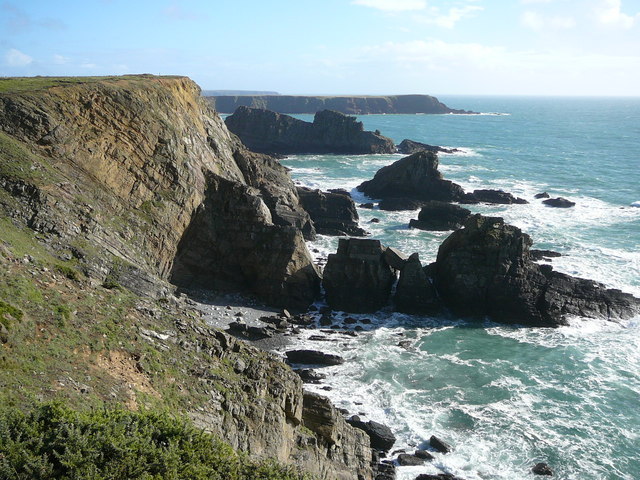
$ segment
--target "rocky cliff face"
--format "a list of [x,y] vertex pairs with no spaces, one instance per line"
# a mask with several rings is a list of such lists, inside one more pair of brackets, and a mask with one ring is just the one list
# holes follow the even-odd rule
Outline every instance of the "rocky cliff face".
[[[43,265],[32,272],[44,277],[34,285],[59,298],[64,287],[68,299],[78,306],[65,306],[76,337],[90,334],[101,340],[65,352],[79,372],[104,367],[109,382],[115,382],[115,365],[133,364],[122,377],[123,387],[162,402],[159,385],[174,382],[178,400],[189,405],[188,414],[200,425],[218,434],[237,448],[297,465],[323,478],[372,479],[371,454],[367,434],[348,425],[325,399],[307,405],[299,377],[280,360],[195,321],[181,319],[172,311],[158,313],[152,296],[161,297],[163,308],[175,298],[167,294],[166,278],[179,284],[249,291],[275,304],[302,307],[312,300],[318,286],[318,275],[304,243],[303,232],[314,233],[308,215],[300,208],[294,186],[283,168],[270,158],[248,152],[200,98],[198,87],[188,78],[122,77],[96,80],[62,82],[56,87],[0,93],[0,220],[36,239],[57,260],[69,261],[83,280],[63,280]],[[87,309],[81,298],[101,298],[111,291],[100,286],[121,284],[142,295],[134,308],[105,306],[121,314],[113,325],[120,341],[110,346],[95,305]],[[9,285],[13,269],[25,270],[19,258],[2,249],[3,281]],[[62,323],[55,323],[43,302],[43,317],[37,321],[39,329],[62,329]],[[100,375],[90,373],[91,391],[110,391]],[[9,299],[28,312],[33,308],[26,295]],[[49,354],[46,341],[38,351],[47,361],[62,362]],[[7,332],[7,346],[18,341],[18,330]],[[147,359],[131,352],[148,352],[152,367],[145,368]],[[88,365],[93,354],[106,365]],[[84,351],[88,348],[98,348],[97,354]],[[136,384],[127,375],[141,377]]]
[[[237,229],[228,229],[219,222],[202,222],[203,205],[218,195],[218,187],[224,183],[230,196],[225,199],[225,210],[244,231],[254,230],[287,231],[273,251],[286,266],[264,265],[260,272],[244,269],[239,265],[222,281],[214,283],[255,293],[274,303],[296,306],[313,299],[318,279],[300,231],[313,232],[308,216],[298,205],[296,190],[283,168],[272,160],[249,153],[200,97],[198,87],[187,78],[158,78],[123,77],[113,79],[65,85],[33,91],[17,91],[0,95],[0,123],[5,134],[4,143],[14,158],[5,157],[0,183],[17,203],[20,215],[33,229],[56,234],[51,241],[63,249],[72,249],[97,279],[109,278],[149,294],[155,276],[166,279],[178,268],[180,281],[188,277],[191,286],[211,286],[211,275],[225,275],[220,268],[204,277],[199,268],[192,271],[188,262],[173,266],[176,255],[185,258],[185,249],[199,249],[191,240],[198,225],[211,229],[201,235],[233,244]],[[265,279],[282,286],[279,293],[261,291],[260,286]],[[307,285],[300,284],[300,276],[309,280]],[[250,248],[248,237],[241,248]],[[295,289],[295,298],[286,297]],[[267,272],[273,266],[278,272]]]
[[427,95],[371,96],[336,96],[332,97],[312,96],[266,95],[218,95],[206,97],[217,110],[222,113],[234,113],[239,106],[271,110],[280,113],[296,114],[315,113],[324,110],[332,110],[347,114],[413,114],[417,113],[438,114],[464,114],[475,113],[470,111],[452,109],[441,102],[435,97]]
[[237,135],[250,149],[260,152],[283,154],[306,153],[340,153],[349,154],[392,153],[396,150],[393,141],[377,133],[365,131],[361,122],[357,122],[355,118],[334,111],[324,110],[316,113],[313,123],[306,122],[293,117],[262,109],[240,107],[224,121],[230,131]]

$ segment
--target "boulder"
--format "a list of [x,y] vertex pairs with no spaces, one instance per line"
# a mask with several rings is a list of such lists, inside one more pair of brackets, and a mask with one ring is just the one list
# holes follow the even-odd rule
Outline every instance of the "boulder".
[[442,474],[421,474],[416,477],[415,480],[465,480],[452,474],[440,473]]
[[321,383],[322,380],[326,378],[326,375],[318,372],[312,369],[295,369],[294,372],[296,372],[304,383],[309,383],[316,384]]
[[416,314],[433,314],[440,310],[440,303],[437,297],[435,290],[421,265],[418,253],[414,253],[408,259],[401,270],[394,297],[395,310],[405,313]]
[[534,197],[536,199],[550,198],[550,196],[547,192],[543,192],[541,193],[535,194]]
[[396,480],[396,468],[394,464],[383,462],[378,464],[374,468],[375,480]]
[[549,465],[543,462],[540,462],[533,466],[531,470],[535,475],[549,476],[553,476],[553,471],[549,466]]
[[435,458],[432,454],[425,450],[419,450],[421,449],[414,451],[414,455],[419,458],[430,461],[435,459]]
[[501,190],[487,189],[477,189],[470,193],[468,193],[461,199],[461,203],[472,204],[480,203],[501,204],[529,204],[527,200],[514,196],[510,193]]
[[556,198],[550,198],[541,202],[548,206],[558,208],[569,208],[573,207],[577,204],[563,197],[558,197]]
[[353,117],[329,110],[318,111],[315,115],[313,124],[290,116],[263,109],[240,106],[224,121],[228,129],[239,137],[248,148],[256,152],[286,154],[305,153],[329,153],[352,154],[395,153],[395,146],[392,140],[374,132],[364,131],[363,125]]
[[387,304],[394,278],[392,270],[384,256],[384,250],[379,240],[369,239],[352,239],[340,239],[337,253],[329,255],[323,274],[323,284],[326,294],[327,303],[335,310],[359,313],[375,312]]
[[347,421],[350,425],[363,430],[368,434],[371,440],[371,448],[384,452],[389,451],[392,447],[396,440],[390,428],[384,425],[374,421],[362,422],[359,417],[354,415],[349,419]]
[[397,456],[396,460],[399,466],[417,466],[425,464],[425,459],[416,456],[411,454],[402,453]]
[[323,192],[319,190],[314,190],[304,187],[297,187],[297,191],[302,207],[310,216],[317,233],[325,235],[358,236],[364,236],[367,232],[358,226],[359,217],[354,202],[348,193],[344,191]]
[[451,452],[452,448],[450,445],[445,442],[434,435],[432,435],[429,440],[429,443],[432,448],[441,453],[446,453],[444,454]]
[[436,231],[454,230],[462,227],[463,222],[472,214],[469,210],[459,206],[459,205],[436,201],[430,201],[423,206],[418,216],[417,220],[411,219],[409,227],[425,230]]
[[562,255],[561,253],[549,250],[531,249],[530,252],[531,258],[536,261],[553,258],[561,257]]
[[430,151],[440,153],[453,153],[461,151],[454,148],[453,149],[421,143],[407,139],[404,139],[397,147],[398,153],[406,154],[410,155],[419,151]]
[[333,354],[328,354],[320,351],[303,349],[301,350],[292,350],[286,352],[287,360],[291,363],[297,364],[318,365],[330,366],[343,364],[345,360],[341,357]]
[[539,265],[533,262],[530,254],[531,238],[518,228],[504,223],[503,218],[472,215],[465,223],[464,227],[452,233],[440,246],[435,267],[435,283],[437,291],[445,305],[459,316],[489,316],[495,321],[536,326],[557,326],[566,323],[565,315],[572,315],[611,319],[628,318],[640,311],[640,299],[591,281],[573,277],[553,271],[550,265]]
[[445,202],[458,201],[464,197],[464,191],[459,185],[443,179],[442,175],[438,170],[438,158],[436,153],[427,151],[419,151],[379,170],[375,175],[373,179],[362,183],[356,188],[371,198],[379,198],[383,199],[403,197],[423,201],[434,200],[447,201]]
[[384,258],[387,263],[391,267],[396,270],[402,270],[405,265],[407,258],[403,253],[396,249],[392,247],[386,247],[384,251]]

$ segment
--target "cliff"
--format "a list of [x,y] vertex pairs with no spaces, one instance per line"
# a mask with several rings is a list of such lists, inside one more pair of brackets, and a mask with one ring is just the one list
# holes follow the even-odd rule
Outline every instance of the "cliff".
[[449,108],[435,97],[427,95],[364,96],[301,96],[279,95],[218,95],[205,97],[219,113],[233,113],[240,106],[270,110],[280,113],[297,114],[310,114],[325,110],[332,110],[347,114],[414,114],[418,113],[431,114],[471,114],[475,112]]
[[259,457],[273,457],[326,478],[372,478],[371,452],[366,434],[346,424],[332,407],[322,407],[326,427],[316,426],[317,411],[306,405],[299,378],[278,358],[257,350],[203,324],[185,301],[172,295],[168,279],[176,284],[253,293],[272,304],[303,308],[316,296],[319,278],[302,238],[315,232],[285,169],[269,157],[249,152],[201,98],[199,88],[185,77],[128,76],[124,77],[76,79],[0,79],[0,241],[0,378],[2,402],[19,406],[32,400],[58,398],[81,409],[115,403],[131,408],[158,407],[185,414],[238,449]]
[[239,107],[234,114],[226,118],[225,122],[229,130],[238,136],[253,151],[282,154],[309,153],[333,153],[352,154],[391,153],[395,152],[395,146],[392,140],[375,132],[364,131],[363,124],[352,117],[334,111],[326,110],[316,113],[312,123],[303,121],[290,116],[263,109],[243,107]]

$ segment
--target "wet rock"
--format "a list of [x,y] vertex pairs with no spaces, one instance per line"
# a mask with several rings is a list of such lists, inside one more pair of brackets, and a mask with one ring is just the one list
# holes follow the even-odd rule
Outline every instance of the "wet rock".
[[439,438],[434,435],[432,435],[429,440],[429,443],[432,448],[441,453],[449,453],[452,449],[452,447],[448,444]]
[[514,196],[510,193],[501,190],[487,189],[479,189],[467,194],[461,199],[461,203],[473,204],[478,203],[503,204],[526,204],[530,203],[524,199]]
[[334,309],[357,313],[374,312],[386,305],[394,278],[391,268],[384,258],[384,251],[379,240],[367,239],[340,239],[337,253],[329,255],[328,261],[323,274],[323,284],[326,294],[327,303]]
[[432,231],[439,231],[454,230],[462,227],[463,223],[471,214],[469,210],[454,204],[444,202],[430,201],[423,206],[418,216],[417,220],[411,219],[409,226],[415,228]]
[[406,264],[407,258],[405,254],[396,249],[392,247],[386,247],[384,251],[384,258],[387,263],[391,267],[396,270],[402,270]]
[[286,355],[289,362],[295,364],[309,364],[330,366],[343,364],[345,359],[337,355],[324,353],[320,351],[302,349],[304,350],[295,350],[287,351]]
[[432,454],[425,450],[416,450],[414,453],[415,456],[424,460],[429,461],[434,460],[435,458]]
[[548,206],[558,208],[569,208],[573,207],[577,204],[563,197],[558,197],[556,198],[550,198],[541,202]]
[[379,203],[379,209],[386,211],[411,211],[420,209],[425,203],[425,201],[406,197],[390,197],[382,199]]
[[374,468],[374,480],[396,480],[396,469],[395,465],[388,463],[383,462],[377,464]]
[[549,465],[543,462],[540,462],[533,466],[531,470],[533,474],[544,476],[553,476],[553,471],[549,466]]
[[532,259],[538,261],[546,259],[561,257],[562,255],[561,253],[549,250],[530,249],[530,254]]
[[421,474],[414,479],[416,480],[465,480],[452,474],[441,473],[439,474]]
[[299,153],[336,153],[349,154],[394,153],[395,146],[392,140],[374,132],[364,131],[363,125],[353,117],[329,110],[320,111],[315,114],[313,123],[303,121],[290,116],[267,110],[240,106],[233,114],[226,118],[225,122],[229,130],[237,135],[248,148],[256,152],[288,154]]
[[359,205],[360,208],[371,209],[375,208],[374,207],[374,204],[370,202],[366,202],[368,203],[363,203]]
[[432,200],[438,200],[448,202],[457,201],[463,198],[464,192],[460,186],[444,179],[438,169],[438,156],[432,152],[421,151],[397,161],[390,165],[382,168],[375,175],[373,179],[362,183],[356,188],[371,198],[406,198],[425,201]]
[[308,213],[314,225],[316,232],[323,235],[362,236],[367,235],[366,231],[358,226],[359,217],[353,201],[348,193],[344,191],[323,192],[319,190],[314,190],[304,187],[298,187],[297,192],[302,206]]
[[420,458],[414,455],[404,453],[397,456],[396,460],[399,466],[416,466],[425,464],[425,459]]
[[422,267],[418,253],[414,253],[409,258],[400,272],[400,276],[396,288],[394,299],[395,309],[400,312],[415,314],[433,314],[440,310],[440,303],[438,299],[434,288]]
[[440,246],[435,268],[435,282],[436,288],[445,305],[455,313],[464,316],[489,316],[496,321],[537,326],[555,326],[564,324],[566,315],[607,319],[628,318],[640,311],[640,299],[592,281],[573,277],[553,271],[550,265],[540,265],[533,262],[530,253],[531,239],[518,228],[504,223],[503,218],[474,215],[468,219],[463,228],[452,233]]
[[371,447],[374,449],[385,452],[389,451],[393,446],[396,440],[390,428],[384,425],[374,421],[362,422],[358,416],[353,416],[346,421],[353,426],[363,430],[368,434],[371,440]]
[[550,196],[547,192],[543,192],[535,195],[534,196],[535,199],[541,199],[550,198]]
[[454,148],[450,149],[444,147],[431,145],[418,142],[407,139],[404,139],[397,147],[399,153],[406,154],[412,154],[421,151],[429,151],[439,153],[453,153],[461,151]]
[[380,219],[376,217],[375,217],[370,220],[370,223],[380,223]]

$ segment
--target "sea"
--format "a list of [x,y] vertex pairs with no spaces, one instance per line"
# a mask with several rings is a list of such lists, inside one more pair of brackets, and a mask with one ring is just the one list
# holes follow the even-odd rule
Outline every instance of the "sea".
[[[361,417],[388,425],[397,438],[394,449],[411,453],[435,435],[450,444],[454,449],[419,467],[398,467],[398,480],[413,479],[420,473],[450,473],[467,480],[521,480],[535,478],[530,469],[539,462],[548,463],[557,479],[586,480],[640,479],[640,318],[616,322],[571,317],[569,326],[552,329],[499,324],[487,319],[403,315],[386,308],[368,315],[335,314],[339,323],[349,315],[358,320],[363,329],[356,337],[333,335],[330,342],[310,339],[318,331],[304,331],[296,345],[338,354],[347,359],[343,365],[321,369],[328,376],[324,383],[305,387],[330,397],[337,406]],[[359,115],[366,130],[378,130],[398,143],[404,139],[459,149],[459,153],[439,155],[441,173],[468,191],[479,188],[502,189],[530,201],[528,205],[470,206],[472,212],[499,216],[531,235],[535,248],[555,250],[563,255],[550,261],[556,270],[585,278],[640,296],[640,98],[599,98],[442,96],[438,98],[451,107],[477,111],[480,115]],[[377,170],[404,156],[402,155],[296,155],[283,160],[297,184],[322,189],[345,188],[358,204],[372,201],[356,190],[358,184],[373,177]],[[389,212],[359,208],[360,225],[378,239],[408,255],[416,251],[425,265],[435,260],[440,243],[452,232],[429,232],[408,228],[408,224],[419,212]],[[338,237],[321,236],[307,246],[320,263],[337,248]],[[533,196],[542,192],[576,201],[576,206],[568,209],[548,208]],[[311,122],[313,115],[296,115]]]

